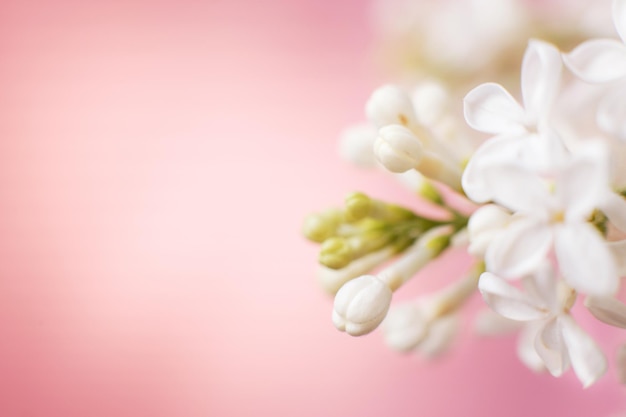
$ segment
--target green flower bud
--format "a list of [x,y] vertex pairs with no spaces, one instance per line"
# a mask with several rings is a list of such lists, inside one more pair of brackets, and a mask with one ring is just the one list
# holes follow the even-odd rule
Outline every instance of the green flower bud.
[[348,222],[353,222],[358,221],[364,218],[369,216],[372,205],[372,200],[366,195],[359,192],[355,192],[348,195],[345,200],[345,217]]
[[342,215],[340,210],[336,209],[330,209],[323,212],[309,215],[305,218],[303,226],[303,233],[306,238],[317,243],[321,243],[335,234],[342,221]]
[[320,249],[319,262],[323,265],[333,269],[339,269],[348,265],[353,260],[353,250],[351,244],[346,238],[338,237],[331,237],[323,242]]

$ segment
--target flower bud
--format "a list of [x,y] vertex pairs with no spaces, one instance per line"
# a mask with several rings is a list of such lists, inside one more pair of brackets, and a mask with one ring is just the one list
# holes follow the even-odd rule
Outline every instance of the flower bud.
[[376,160],[373,151],[373,144],[377,136],[377,129],[369,123],[365,123],[346,128],[341,134],[339,140],[339,153],[342,158],[360,168],[374,168],[376,165]]
[[412,350],[418,346],[427,335],[429,324],[429,318],[425,316],[423,312],[418,305],[412,304],[407,304],[391,309],[383,323],[383,328],[385,340],[388,346],[393,349],[398,351],[405,352]]
[[323,242],[320,248],[319,262],[323,265],[333,269],[339,269],[344,267],[352,261],[353,257],[353,249],[347,239],[340,237],[331,237]]
[[359,192],[355,192],[348,195],[345,199],[345,216],[347,221],[352,222],[360,220],[368,216],[370,212],[372,205],[372,200],[366,195]]
[[424,150],[421,142],[409,129],[400,125],[396,124],[385,126],[379,130],[379,134],[374,144],[374,152],[377,159],[385,168],[392,172],[399,173],[407,171],[414,168],[418,165],[424,154]]
[[432,359],[445,353],[451,346],[458,332],[459,326],[459,316],[453,314],[441,317],[433,321],[430,325],[428,335],[419,345],[419,351],[424,357]]
[[309,240],[320,243],[334,235],[342,220],[342,215],[340,211],[335,209],[330,209],[320,213],[311,214],[305,218],[303,226],[303,233]]
[[413,104],[408,94],[396,86],[392,85],[384,85],[373,92],[366,104],[366,113],[368,120],[378,128],[393,124],[399,124],[405,126],[412,126],[416,124],[416,118]]
[[332,320],[337,329],[344,331],[353,336],[358,336],[367,334],[374,330],[382,321],[385,317],[390,306],[392,296],[392,292],[386,284],[373,275],[364,275],[346,283],[337,293],[335,299]]
[[491,204],[480,207],[476,212],[474,212],[468,221],[468,229],[470,244],[468,248],[468,252],[473,255],[479,257],[484,257],[489,245],[500,231],[506,227],[511,221],[511,214],[503,208],[497,205]]

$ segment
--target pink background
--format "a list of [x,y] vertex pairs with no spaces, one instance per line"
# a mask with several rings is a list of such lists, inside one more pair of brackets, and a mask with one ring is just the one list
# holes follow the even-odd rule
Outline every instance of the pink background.
[[[298,236],[304,214],[340,202],[346,192],[357,189],[399,201],[411,202],[404,190],[383,175],[358,172],[336,156],[336,135],[345,125],[362,119],[362,107],[371,89],[383,80],[371,63],[372,38],[366,1],[139,1],[11,1],[0,3],[0,417],[401,416],[603,416],[626,408],[626,393],[612,374],[585,392],[571,373],[559,380],[529,372],[515,358],[513,338],[482,340],[466,335],[449,358],[430,364],[388,351],[378,333],[356,340],[336,331],[330,322],[331,302],[317,287],[314,278],[316,248]],[[462,271],[458,263],[437,266],[431,273]],[[612,355],[616,339],[608,340]]]

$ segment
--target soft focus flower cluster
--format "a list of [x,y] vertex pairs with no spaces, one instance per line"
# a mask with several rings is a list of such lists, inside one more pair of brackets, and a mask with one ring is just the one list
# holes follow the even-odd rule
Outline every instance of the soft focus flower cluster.
[[[626,24],[626,0],[607,2],[552,3],[552,13],[543,12],[541,20],[533,7],[511,0],[470,0],[460,8],[430,4],[429,23],[413,34],[423,42],[409,50],[419,56],[413,88],[387,84],[375,90],[364,107],[368,122],[346,129],[339,144],[342,156],[362,168],[388,170],[422,198],[439,207],[442,215],[435,218],[359,193],[348,194],[343,206],[310,215],[304,222],[304,235],[320,245],[320,284],[335,297],[332,319],[337,328],[357,337],[381,326],[388,345],[399,351],[417,351],[426,357],[437,356],[450,346],[458,329],[458,315],[472,294],[480,293],[488,308],[475,318],[475,330],[482,335],[519,331],[518,356],[531,370],[547,372],[558,377],[571,368],[585,388],[606,374],[609,362],[602,348],[576,320],[574,306],[585,309],[599,321],[618,328],[626,328],[626,305],[617,297],[626,271]],[[444,255],[451,246],[464,246],[474,259],[464,276],[436,292],[392,307],[393,294],[430,262]],[[402,11],[400,21],[387,9],[386,24],[397,37],[411,35],[413,13]],[[617,374],[623,382],[626,375],[626,347],[616,356]],[[524,43],[517,69],[510,69],[512,45]],[[605,34],[607,25],[599,24],[603,9],[613,20],[614,32]],[[453,202],[465,198],[474,208],[460,211]],[[467,83],[482,77],[492,77],[491,81],[469,87]],[[518,79],[516,87],[511,85],[512,74]],[[462,100],[457,95],[465,87]]]

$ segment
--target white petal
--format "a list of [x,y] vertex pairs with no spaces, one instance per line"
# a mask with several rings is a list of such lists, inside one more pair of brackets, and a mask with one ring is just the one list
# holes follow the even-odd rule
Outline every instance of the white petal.
[[553,310],[559,307],[557,305],[558,285],[559,281],[555,274],[552,264],[549,260],[546,259],[542,262],[541,262],[535,272],[530,276],[522,279],[522,285],[525,291],[531,296],[543,302],[547,306]]
[[626,46],[620,41],[608,39],[598,39],[584,42],[568,54],[563,55],[564,61],[568,68],[578,77],[585,81],[599,83],[612,81],[626,76]]
[[546,209],[552,200],[546,183],[540,179],[538,175],[526,168],[518,164],[512,163],[502,163],[484,168],[485,180],[488,186],[492,191],[494,201],[510,209],[515,212],[532,213],[535,217],[542,214],[542,210]]
[[614,25],[618,33],[623,42],[626,42],[626,0],[614,0],[612,6],[612,13]]
[[535,339],[537,338],[538,330],[543,328],[532,322],[526,325],[521,331],[518,337],[517,352],[519,359],[530,369],[536,372],[541,372],[546,370],[546,369],[543,359],[538,354],[535,348]]
[[506,210],[500,206],[492,204],[488,204],[481,207],[472,214],[470,218],[466,229],[469,235],[470,243],[468,249],[468,253],[483,258],[489,245],[492,241],[512,220],[511,214]]
[[609,191],[604,196],[604,198],[599,208],[604,212],[613,225],[623,232],[626,232],[626,199],[616,193]]
[[620,240],[622,241],[608,242],[607,245],[609,249],[613,255],[616,265],[618,272],[618,276],[622,277],[626,275],[626,240]]
[[487,141],[478,148],[469,161],[463,173],[462,180],[462,186],[467,196],[474,201],[479,203],[483,203],[492,199],[492,191],[486,182],[484,169],[488,166],[510,160],[514,161],[523,145],[524,139],[516,136],[508,137],[496,137]]
[[527,219],[521,219],[514,222],[494,239],[487,251],[485,258],[487,269],[505,278],[518,278],[535,271],[545,259],[552,244],[552,232],[550,227],[543,222]]
[[620,301],[613,297],[598,297],[590,296],[585,299],[584,304],[594,316],[599,320],[610,325],[626,329],[626,305]]
[[464,112],[467,123],[473,128],[479,131],[496,134],[505,133],[519,133],[524,131],[525,115],[525,111],[519,104],[501,85],[493,83],[486,83],[478,86],[469,92],[464,99]]
[[506,318],[518,321],[527,321],[538,320],[546,317],[548,313],[547,307],[538,300],[531,297],[499,277],[489,272],[486,272],[481,275],[479,282],[478,287],[486,303],[496,312]]
[[566,211],[566,220],[583,221],[591,214],[594,209],[600,205],[606,194],[609,178],[609,161],[607,148],[602,142],[590,142],[580,147],[570,164],[562,170],[556,181],[556,195],[562,206]]
[[586,389],[600,378],[607,371],[607,362],[604,355],[596,343],[575,321],[569,314],[564,314],[559,317],[559,323],[561,328],[563,340],[566,346],[573,370]]
[[569,152],[565,146],[560,136],[552,130],[544,128],[540,134],[531,134],[527,135],[519,152],[518,160],[524,166],[543,175],[550,177],[562,167],[569,158]]
[[565,347],[560,328],[555,317],[546,322],[542,328],[538,332],[534,345],[537,353],[541,358],[548,371],[555,377],[559,377],[566,371],[569,366],[569,362],[568,353]]
[[521,88],[528,120],[535,125],[541,123],[541,118],[546,119],[560,85],[561,72],[562,68],[562,60],[559,50],[551,44],[544,42],[535,40],[531,40],[526,50],[523,61],[521,75]]
[[616,269],[615,261],[611,252],[597,230],[587,223],[570,223],[556,228],[554,247],[560,270],[565,280],[571,287],[584,294],[602,296],[611,296],[618,290],[619,280]]
[[604,98],[599,102],[597,113],[597,118],[596,120],[599,127],[605,132],[626,143],[626,103],[625,96],[626,92],[623,86],[606,94]]

